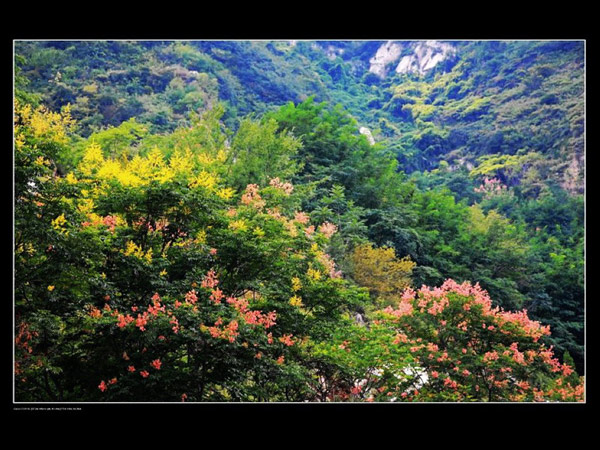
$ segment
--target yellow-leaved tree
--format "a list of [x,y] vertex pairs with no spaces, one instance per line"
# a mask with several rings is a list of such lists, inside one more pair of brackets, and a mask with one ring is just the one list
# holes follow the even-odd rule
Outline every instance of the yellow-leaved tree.
[[412,272],[416,264],[407,256],[400,259],[396,257],[395,250],[389,247],[374,248],[370,243],[357,246],[351,254],[351,260],[353,268],[353,278],[360,285],[367,288],[372,296],[379,303],[392,304],[398,301],[404,289],[410,285]]

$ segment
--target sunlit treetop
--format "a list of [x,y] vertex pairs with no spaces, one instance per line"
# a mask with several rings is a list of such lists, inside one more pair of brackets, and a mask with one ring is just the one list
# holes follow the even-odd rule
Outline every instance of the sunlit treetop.
[[41,105],[35,108],[28,104],[22,104],[15,98],[14,111],[14,122],[15,145],[18,151],[24,143],[24,133],[30,133],[33,138],[43,138],[47,142],[52,142],[61,144],[65,144],[68,140],[68,136],[75,124],[75,120],[71,117],[69,105],[65,106],[60,112],[53,112]]

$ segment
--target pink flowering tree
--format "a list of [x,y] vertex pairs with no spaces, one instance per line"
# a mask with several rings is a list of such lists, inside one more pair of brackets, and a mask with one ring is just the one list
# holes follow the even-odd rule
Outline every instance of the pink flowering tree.
[[[291,183],[274,178],[267,186],[251,184],[237,194],[220,179],[218,161],[179,157],[167,162],[157,151],[123,164],[104,157],[99,148],[90,147],[80,168],[68,177],[45,182],[53,195],[37,196],[19,222],[20,231],[30,234],[19,255],[15,350],[16,395],[19,400],[102,401],[297,401],[306,398],[313,368],[307,362],[305,346],[309,336],[316,341],[327,340],[345,308],[367,297],[343,279],[335,262],[326,252],[326,244],[337,229],[329,224],[313,220],[301,210]],[[26,278],[36,272],[36,279]]]
[[[352,302],[367,298],[362,292],[347,288],[348,283],[341,279],[334,261],[322,250],[335,229],[326,224],[317,227],[309,224],[309,215],[297,210],[289,197],[292,191],[291,185],[277,182],[263,189],[256,185],[248,185],[238,201],[220,210],[214,205],[214,217],[199,223],[204,232],[199,236],[193,222],[188,223],[185,216],[178,217],[178,225],[188,224],[184,233],[176,233],[162,263],[166,273],[151,280],[158,289],[137,299],[129,294],[127,300],[106,298],[103,305],[87,305],[85,322],[90,338],[88,368],[95,376],[94,397],[104,401],[124,400],[183,401],[235,401],[294,400],[306,397],[311,368],[306,362],[306,344],[308,337],[319,340],[326,339],[341,310]],[[147,241],[164,236],[166,224],[175,222],[170,220],[135,221],[132,226],[147,237]],[[144,253],[133,248],[132,252],[118,252],[122,263],[151,266],[156,260],[146,261]]]
[[229,379],[235,379],[235,369],[254,370],[256,366],[277,365],[285,361],[286,349],[296,343],[292,336],[277,331],[277,311],[264,312],[252,307],[248,298],[227,296],[219,287],[219,280],[212,269],[203,278],[197,287],[180,296],[161,296],[157,293],[128,308],[106,305],[102,309],[90,308],[85,320],[86,328],[94,337],[94,344],[102,349],[92,353],[91,358],[98,358],[97,364],[102,368],[102,379],[98,381],[98,397],[105,400],[133,399],[163,401],[183,400],[222,399],[213,391],[215,382],[223,383],[223,393]]
[[431,288],[424,286],[418,290],[406,289],[399,303],[380,312],[378,321],[392,327],[397,334],[395,343],[409,349],[412,373],[394,388],[401,398],[417,401],[583,401],[583,379],[574,375],[573,367],[558,361],[551,348],[542,343],[542,338],[550,334],[550,328],[528,318],[527,311],[509,312],[493,306],[490,297],[478,284],[472,285],[468,282],[460,284],[448,279],[441,287]]
[[494,307],[486,291],[467,282],[460,284],[448,279],[441,287],[431,288],[424,286],[418,290],[406,289],[398,303],[376,313],[373,321],[364,327],[349,320],[347,327],[334,335],[331,341],[315,344],[311,350],[312,356],[318,360],[319,376],[312,386],[317,401],[440,402],[487,402],[582,401],[584,397],[583,379],[576,374],[570,365],[558,361],[551,348],[541,342],[550,332],[549,328],[529,318],[526,311],[510,312]]

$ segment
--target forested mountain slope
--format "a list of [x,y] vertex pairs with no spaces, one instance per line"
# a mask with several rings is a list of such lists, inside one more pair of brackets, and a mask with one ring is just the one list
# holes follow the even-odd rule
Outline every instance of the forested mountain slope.
[[[519,401],[580,398],[581,386],[569,366],[584,374],[584,50],[582,42],[337,41],[45,42],[15,42],[16,293],[19,389],[22,398],[77,397],[132,400],[150,391],[156,400],[322,400],[375,399]],[[43,365],[51,372],[50,381],[38,378]],[[397,373],[413,374],[398,382]]]
[[[458,166],[477,167],[487,155],[528,155],[528,173],[510,174],[512,182],[521,177],[552,179],[571,192],[583,192],[583,42],[532,42],[526,41],[440,42],[319,41],[315,42],[221,41],[178,42],[18,42],[16,51],[27,59],[22,72],[31,82],[28,89],[42,93],[45,104],[54,110],[69,103],[84,135],[101,126],[116,125],[134,116],[138,122],[151,124],[153,131],[168,130],[185,121],[187,112],[206,109],[219,100],[227,103],[226,122],[235,128],[234,118],[251,113],[260,114],[288,102],[304,101],[308,96],[342,105],[364,126],[368,126],[377,141],[384,141],[395,149],[405,171],[432,170],[442,159]],[[546,164],[535,159],[540,154]]]

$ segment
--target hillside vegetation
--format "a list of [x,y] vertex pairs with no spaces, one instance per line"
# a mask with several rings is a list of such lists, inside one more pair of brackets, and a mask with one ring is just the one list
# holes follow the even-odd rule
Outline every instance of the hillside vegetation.
[[15,42],[15,388],[17,401],[582,401],[584,392],[584,65],[583,42],[396,42],[361,41],[29,42]]

